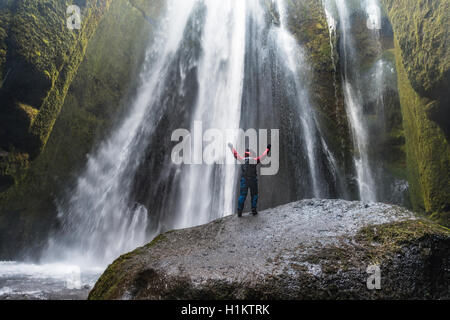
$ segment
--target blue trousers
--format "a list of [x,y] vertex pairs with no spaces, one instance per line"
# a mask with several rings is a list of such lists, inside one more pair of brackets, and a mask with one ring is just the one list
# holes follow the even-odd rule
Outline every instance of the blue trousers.
[[238,211],[242,211],[244,208],[245,201],[247,197],[248,193],[249,188],[251,193],[252,209],[256,209],[257,208],[258,196],[258,182],[257,177],[251,178],[242,177],[240,183],[240,195],[238,201]]

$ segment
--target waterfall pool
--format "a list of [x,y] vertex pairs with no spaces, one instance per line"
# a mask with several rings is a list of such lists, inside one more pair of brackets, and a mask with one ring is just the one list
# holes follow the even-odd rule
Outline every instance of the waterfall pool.
[[13,261],[0,261],[0,300],[79,300],[86,299],[90,291],[101,274],[105,268],[96,268],[82,269],[78,266],[63,263],[41,264],[36,264]]

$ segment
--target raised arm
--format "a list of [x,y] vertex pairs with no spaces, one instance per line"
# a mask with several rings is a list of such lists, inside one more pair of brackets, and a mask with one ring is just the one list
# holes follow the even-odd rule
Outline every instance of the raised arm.
[[258,165],[266,156],[267,156],[271,149],[271,145],[269,144],[267,147],[267,148],[264,153],[260,156],[256,158],[253,159],[257,162]]
[[232,152],[234,157],[240,162],[244,162],[244,158],[239,155],[237,151],[230,142],[228,145]]

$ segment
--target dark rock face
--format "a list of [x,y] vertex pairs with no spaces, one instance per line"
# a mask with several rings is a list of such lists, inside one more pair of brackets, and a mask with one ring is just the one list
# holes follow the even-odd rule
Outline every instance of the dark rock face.
[[[117,259],[105,272],[90,293],[89,299],[318,299],[450,298],[450,231],[429,221],[419,219],[406,209],[385,204],[368,204],[338,200],[304,200],[264,211],[255,217],[247,215],[240,219],[235,216],[223,218],[203,226],[169,232],[158,237],[149,244]],[[381,290],[371,290],[367,289],[367,266],[378,265],[381,271]]]

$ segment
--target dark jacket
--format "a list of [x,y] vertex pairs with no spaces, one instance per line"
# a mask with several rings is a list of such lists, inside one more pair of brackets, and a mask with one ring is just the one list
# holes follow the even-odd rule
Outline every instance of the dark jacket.
[[250,152],[246,152],[244,157],[241,157],[236,150],[233,147],[232,151],[234,156],[238,161],[242,163],[241,168],[241,177],[247,178],[248,179],[257,177],[257,165],[260,164],[262,159],[269,153],[270,149],[271,148],[267,148],[265,152],[260,156],[256,158],[254,158],[250,156]]

